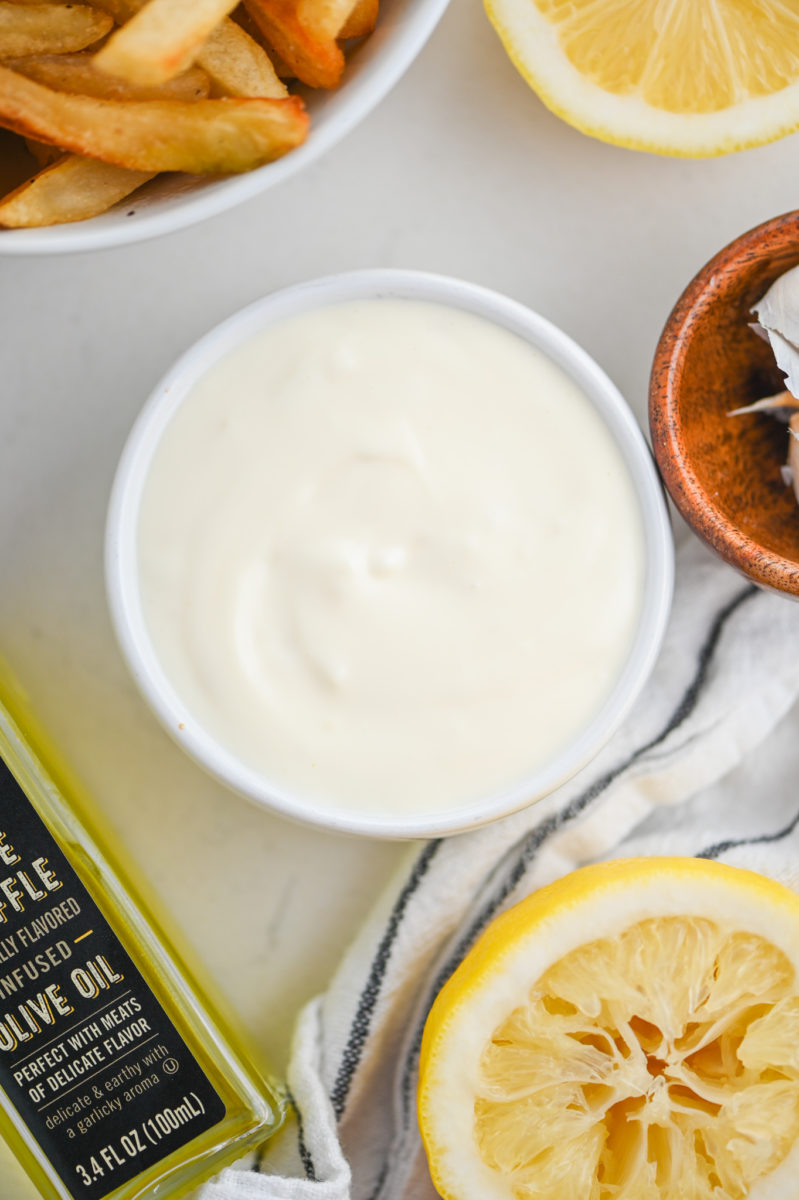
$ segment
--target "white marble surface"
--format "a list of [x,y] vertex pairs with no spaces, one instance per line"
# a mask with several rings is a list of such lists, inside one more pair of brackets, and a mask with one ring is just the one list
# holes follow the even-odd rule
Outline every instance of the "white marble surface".
[[[643,418],[649,366],[660,328],[684,284],[710,254],[745,228],[796,205],[796,138],[727,159],[690,163],[634,154],[586,139],[547,113],[516,75],[477,4],[457,0],[417,64],[378,111],[327,158],[292,182],[223,217],[167,239],[114,252],[51,260],[0,260],[2,391],[0,406],[0,649],[20,674],[48,727],[102,803],[149,886],[163,898],[177,926],[218,984],[262,1055],[282,1066],[293,1016],[301,1002],[323,986],[348,939],[401,850],[397,846],[345,839],[295,827],[250,806],[203,776],[162,734],[128,680],[107,620],[100,563],[104,511],[116,459],[136,412],[160,374],[189,343],[223,317],[269,290],[326,272],[373,265],[425,268],[469,277],[529,303],[575,336],[611,374]],[[2,1200],[29,1200],[31,1189],[0,1155]]]

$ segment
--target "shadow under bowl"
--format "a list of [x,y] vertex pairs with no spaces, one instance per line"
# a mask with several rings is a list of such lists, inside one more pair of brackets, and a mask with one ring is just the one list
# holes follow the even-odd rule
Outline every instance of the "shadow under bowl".
[[649,412],[653,448],[662,477],[677,508],[694,531],[721,557],[761,586],[799,597],[799,503],[780,473],[788,454],[788,428],[767,415],[755,414],[729,418],[728,412],[782,390],[786,384],[769,345],[750,328],[752,307],[779,276],[799,264],[799,212],[792,212],[763,223],[726,246],[691,281],[671,313],[657,346],[650,383]]

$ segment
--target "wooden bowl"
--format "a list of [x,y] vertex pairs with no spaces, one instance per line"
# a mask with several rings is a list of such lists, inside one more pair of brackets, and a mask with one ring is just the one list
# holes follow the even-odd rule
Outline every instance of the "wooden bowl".
[[649,411],[653,450],[668,491],[686,521],[713,550],[759,585],[799,597],[799,503],[779,472],[788,452],[788,428],[762,414],[728,418],[727,412],[784,389],[784,380],[769,345],[749,328],[752,307],[779,275],[799,264],[799,212],[790,212],[749,231],[722,250],[693,278],[671,313],[657,346],[650,384]]

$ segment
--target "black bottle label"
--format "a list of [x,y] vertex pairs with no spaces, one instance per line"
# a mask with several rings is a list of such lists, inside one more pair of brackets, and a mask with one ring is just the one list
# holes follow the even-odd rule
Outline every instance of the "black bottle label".
[[226,1107],[124,947],[5,764],[0,759],[0,1087],[71,1196],[100,1200],[223,1120]]

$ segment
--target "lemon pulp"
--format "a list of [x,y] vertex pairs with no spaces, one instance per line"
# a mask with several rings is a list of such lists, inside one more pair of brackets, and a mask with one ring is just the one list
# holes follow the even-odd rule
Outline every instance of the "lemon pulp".
[[584,867],[531,894],[489,925],[436,998],[427,1020],[420,1053],[418,1101],[419,1124],[434,1184],[445,1200],[785,1200],[796,1200],[799,1175],[799,896],[763,875],[700,859],[646,857]]
[[518,1200],[562,1200],[566,1194],[589,1199],[722,1196],[737,1200],[784,1159],[799,1134],[799,1007],[794,970],[784,953],[758,935],[728,931],[712,920],[668,917],[637,922],[617,938],[593,941],[567,954],[541,977],[526,1000],[495,1029],[481,1056],[481,1086],[475,1101],[475,1136],[483,1162],[507,1178]]
[[653,107],[676,113],[704,113],[718,111],[750,97],[778,92],[799,78],[799,11],[777,0],[616,0],[534,0],[542,13],[555,27],[563,52],[576,69],[603,89],[619,95],[636,93]]

